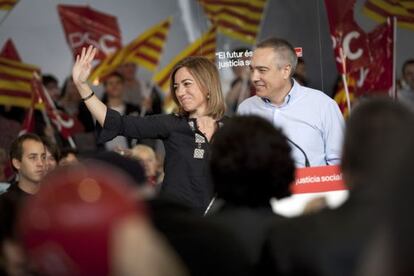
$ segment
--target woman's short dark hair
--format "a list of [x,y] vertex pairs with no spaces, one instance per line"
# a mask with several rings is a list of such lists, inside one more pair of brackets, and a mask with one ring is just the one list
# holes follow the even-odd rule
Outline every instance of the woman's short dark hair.
[[211,159],[210,166],[213,180],[218,197],[223,199],[230,203],[238,205],[255,206],[261,206],[269,204],[269,200],[273,197],[282,198],[290,195],[290,185],[294,178],[294,162],[291,156],[291,149],[285,136],[280,129],[275,128],[271,123],[257,116],[240,116],[228,120],[222,128],[218,130],[213,139],[211,149]]

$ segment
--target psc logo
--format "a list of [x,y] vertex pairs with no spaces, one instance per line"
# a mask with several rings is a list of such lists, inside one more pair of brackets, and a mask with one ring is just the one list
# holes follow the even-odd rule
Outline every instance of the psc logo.
[[[352,51],[351,46],[352,40],[357,39],[359,38],[361,34],[359,32],[355,31],[351,31],[344,36],[342,40],[342,48],[346,57],[351,60],[356,60],[362,56],[364,51],[362,48],[357,48],[353,50]],[[331,34],[331,38],[333,43],[333,49],[337,48],[338,44],[337,38]],[[341,59],[337,56],[337,62],[341,63]]]
[[118,39],[114,36],[109,34],[105,34],[100,37],[97,41],[91,37],[90,33],[86,32],[73,32],[68,35],[69,44],[74,51],[84,45],[92,45],[97,48],[104,53],[105,56],[114,52],[118,49],[117,45],[119,44]]

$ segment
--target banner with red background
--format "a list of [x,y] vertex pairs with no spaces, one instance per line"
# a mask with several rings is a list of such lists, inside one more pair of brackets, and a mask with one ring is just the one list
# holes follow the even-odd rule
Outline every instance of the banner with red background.
[[[387,93],[392,86],[393,82],[393,52],[394,42],[393,36],[394,29],[392,19],[378,26],[372,31],[367,33],[358,25],[354,19],[354,12],[355,0],[325,0],[325,6],[327,10],[331,36],[333,43],[337,68],[340,74],[345,72],[357,81],[356,89],[356,93],[360,95],[362,94],[383,92]],[[342,62],[340,52],[341,48],[346,58],[346,69]]]
[[80,54],[82,48],[91,45],[99,49],[95,59],[102,61],[105,57],[114,52],[122,47],[121,33],[118,24],[117,18],[111,15],[97,11],[88,6],[58,5],[58,11],[65,33],[67,42],[72,50],[74,60],[77,54]]

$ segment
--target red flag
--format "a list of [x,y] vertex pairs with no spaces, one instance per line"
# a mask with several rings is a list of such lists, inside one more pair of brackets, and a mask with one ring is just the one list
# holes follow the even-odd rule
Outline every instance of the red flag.
[[39,100],[44,103],[47,118],[44,119],[50,120],[54,125],[59,132],[65,139],[69,139],[72,135],[80,131],[78,121],[67,114],[61,111],[57,110],[57,109],[52,99],[49,95],[44,89],[40,80],[40,78],[34,79],[32,83],[33,89]]
[[[378,27],[368,34],[369,54],[369,66],[365,66],[366,72],[366,77],[361,87],[364,91],[380,91],[387,92],[393,85],[393,68],[394,28],[394,22],[389,18],[385,23],[378,26]],[[358,75],[354,74],[354,78]]]
[[[333,43],[337,68],[340,74],[345,73],[357,80],[356,93],[363,94],[375,92],[385,92],[392,87],[393,55],[393,22],[389,20],[369,33],[365,33],[354,20],[354,8],[355,0],[325,0],[325,4],[327,11],[330,27],[331,36]],[[346,70],[340,55],[340,50],[342,50],[345,57],[346,64]]]
[[4,45],[0,53],[0,56],[3,57],[14,60],[19,61],[21,61],[21,59],[13,42],[11,39],[8,39]]
[[80,54],[82,47],[86,47],[92,44],[95,47],[99,49],[95,59],[102,61],[105,57],[121,48],[122,44],[121,39],[121,34],[116,17],[93,9],[88,6],[58,5],[58,10],[66,36],[67,41],[72,51],[75,60],[77,54]]

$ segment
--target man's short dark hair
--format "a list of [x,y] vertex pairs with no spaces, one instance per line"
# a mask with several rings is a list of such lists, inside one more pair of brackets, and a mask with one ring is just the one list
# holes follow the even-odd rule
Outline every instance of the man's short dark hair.
[[42,83],[45,87],[46,86],[51,83],[55,83],[57,86],[58,82],[58,81],[56,77],[52,75],[43,75],[42,78]]
[[[33,133],[26,133],[16,138],[12,143],[10,148],[9,155],[10,163],[14,159],[16,159],[20,161],[22,160],[23,152],[23,145],[24,141],[29,140],[33,140],[43,144],[43,142],[41,138],[37,135]],[[13,170],[17,171],[16,170],[16,168],[12,165]]]
[[211,159],[210,166],[213,180],[218,197],[223,199],[228,202],[237,205],[242,205],[254,207],[267,205],[272,197],[282,198],[290,195],[290,185],[294,178],[294,162],[291,156],[291,151],[286,138],[280,129],[275,128],[271,123],[257,116],[240,116],[228,120],[222,128],[218,130],[213,139],[211,147]]
[[402,72],[404,76],[406,68],[406,67],[410,65],[414,64],[414,59],[409,59],[405,61],[402,67]]
[[76,156],[80,155],[79,154],[78,150],[70,147],[66,147],[62,149],[61,150],[60,155],[60,159],[58,160],[65,158],[69,155],[72,154]]
[[116,71],[114,71],[112,72],[106,76],[104,77],[102,81],[104,86],[108,85],[107,84],[108,79],[112,77],[115,77],[121,80],[122,83],[124,83],[125,79],[123,75],[120,73]]

